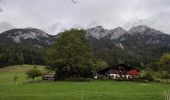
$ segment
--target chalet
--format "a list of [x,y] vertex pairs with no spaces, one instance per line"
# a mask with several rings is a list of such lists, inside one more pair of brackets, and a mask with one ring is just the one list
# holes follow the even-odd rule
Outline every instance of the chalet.
[[[120,65],[116,65],[114,66],[108,67],[98,72],[98,75],[102,76],[101,75],[105,76],[110,79],[120,79],[121,78],[126,79],[130,79],[135,77],[139,75],[139,71],[133,68],[132,68],[125,64],[118,64]],[[94,77],[97,78],[97,76]]]

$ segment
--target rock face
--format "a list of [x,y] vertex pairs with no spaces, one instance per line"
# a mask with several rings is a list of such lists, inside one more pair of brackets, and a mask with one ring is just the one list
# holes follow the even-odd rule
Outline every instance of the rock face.
[[144,25],[138,25],[140,26],[136,26],[132,28],[128,31],[128,34],[134,35],[134,34],[147,35],[145,34],[156,35],[166,34],[164,33],[159,31]]
[[90,37],[91,36],[97,39],[107,38],[108,39],[116,39],[125,34],[126,32],[123,28],[119,27],[114,29],[108,30],[109,29],[105,29],[101,26],[96,26],[98,27],[88,29],[87,32],[87,36]]
[[168,45],[170,42],[170,35],[168,34],[166,34],[160,31],[156,30],[152,28],[150,28],[144,25],[141,25],[134,27],[129,30],[125,35],[120,38],[119,37],[119,41],[124,41],[129,42],[127,41],[132,41],[133,38],[133,41],[137,43],[138,42],[142,43],[142,42],[146,44],[159,44],[163,45],[161,44]]
[[[102,28],[104,27],[99,26],[87,30],[87,36],[89,39],[93,39],[93,40],[95,39],[101,41],[105,40],[106,43],[106,41],[111,42],[119,42],[115,44],[118,45],[120,45],[118,44],[124,41],[126,41],[128,43],[131,41],[135,42],[130,44],[133,44],[139,42],[139,43],[150,44],[162,44],[160,45],[164,44],[165,45],[170,43],[170,35],[169,35],[157,30],[144,25],[140,25],[138,26],[132,27],[131,29],[127,31],[120,27],[113,29],[110,30],[106,29]],[[109,42],[108,44],[110,44]]]
[[106,28],[105,30],[102,26],[97,26],[94,28],[88,29],[87,32],[87,37],[90,37],[91,36],[97,39],[100,39],[104,37],[109,34],[109,32]]
[[149,27],[144,25],[140,25],[138,26],[132,27],[131,29],[127,31],[120,27],[116,27],[118,28],[107,30],[109,29],[105,29],[101,26],[98,26],[94,28],[87,29],[87,37],[92,37],[97,39],[101,39],[105,38],[106,39],[115,40],[125,35],[148,35],[153,36],[164,35],[166,34],[162,32]]
[[4,40],[9,40],[7,39],[11,40],[16,43],[22,43],[20,42],[28,43],[28,42],[34,45],[34,44],[37,45],[42,46],[46,45],[50,45],[53,41],[55,37],[48,34],[41,30],[34,28],[25,28],[23,29],[12,29],[1,33],[0,36],[1,41]]
[[106,35],[105,38],[110,39],[112,40],[117,39],[122,36],[126,33],[126,30],[122,29],[124,28],[119,27],[114,29],[109,30],[107,37]]

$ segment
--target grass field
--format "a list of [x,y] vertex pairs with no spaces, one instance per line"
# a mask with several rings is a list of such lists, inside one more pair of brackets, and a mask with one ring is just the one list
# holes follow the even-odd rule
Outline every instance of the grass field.
[[[81,82],[50,82],[30,83],[26,83],[17,85],[13,85],[13,79],[14,75],[17,75],[19,79],[18,81],[19,83],[24,82],[30,80],[26,80],[26,76],[24,73],[29,69],[33,67],[31,66],[25,65],[15,66],[0,69],[0,100],[164,100],[163,94],[164,90],[166,90],[170,89],[170,84],[152,83],[132,82],[128,82],[108,81],[101,81]],[[37,66],[42,70],[43,70],[43,66]]]

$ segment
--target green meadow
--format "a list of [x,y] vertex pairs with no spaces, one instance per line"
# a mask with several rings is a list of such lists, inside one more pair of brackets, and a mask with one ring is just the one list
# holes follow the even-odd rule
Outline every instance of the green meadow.
[[[164,98],[163,94],[164,90],[170,90],[170,84],[166,84],[150,82],[126,82],[109,80],[105,81],[94,80],[89,82],[78,82],[60,81],[54,82],[40,81],[42,77],[36,78],[36,82],[30,83],[31,80],[26,78],[25,72],[33,67],[34,66],[28,65],[19,65],[17,66],[12,66],[0,69],[0,100],[164,100]],[[15,74],[18,78],[18,85],[13,85],[13,81]],[[36,66],[43,71],[45,67],[41,66]]]

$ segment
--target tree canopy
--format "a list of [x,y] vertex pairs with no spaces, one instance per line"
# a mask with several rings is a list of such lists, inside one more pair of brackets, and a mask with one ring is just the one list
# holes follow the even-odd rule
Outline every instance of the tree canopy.
[[11,65],[26,64],[31,64],[44,65],[45,63],[44,52],[45,54],[45,48],[40,48],[28,45],[18,44],[9,44],[5,43],[7,44],[0,43],[0,68],[3,67]]
[[166,71],[169,73],[170,73],[170,53],[165,53],[161,58],[159,62],[161,63],[159,63],[161,67],[160,68],[161,70]]
[[38,77],[42,75],[42,72],[37,68],[35,67],[31,69],[26,72],[26,73],[28,76],[28,78],[30,78],[34,80],[36,76],[37,77]]
[[71,77],[88,77],[92,76],[93,69],[92,52],[91,46],[85,36],[86,32],[84,30],[80,30],[72,29],[71,30],[60,33],[59,36],[55,42],[49,50],[48,49],[47,56],[47,64],[51,67],[49,68],[55,69],[56,75],[56,79],[63,79]]
[[149,71],[156,74],[156,77],[158,77],[162,79],[166,79],[170,78],[170,53],[166,53],[164,54],[163,54],[161,58],[156,62],[149,63],[147,66],[147,71]]

